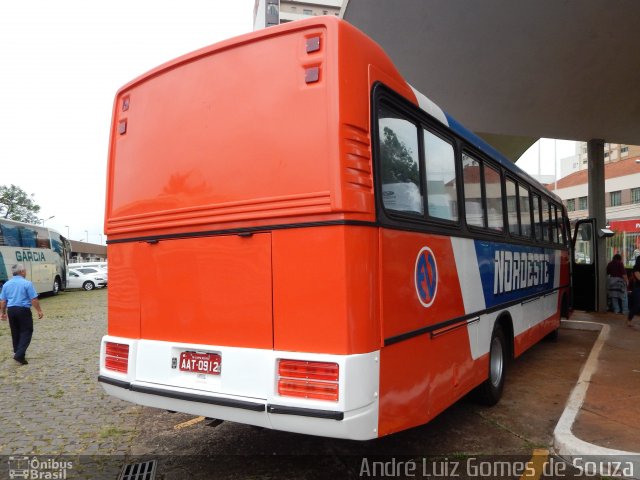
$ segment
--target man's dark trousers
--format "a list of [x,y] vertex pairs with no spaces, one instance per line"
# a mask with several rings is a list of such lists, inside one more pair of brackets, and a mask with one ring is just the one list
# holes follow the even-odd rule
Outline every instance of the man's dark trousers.
[[25,359],[26,351],[31,341],[33,332],[33,319],[31,309],[26,307],[9,307],[7,310],[12,337],[14,353],[14,359]]

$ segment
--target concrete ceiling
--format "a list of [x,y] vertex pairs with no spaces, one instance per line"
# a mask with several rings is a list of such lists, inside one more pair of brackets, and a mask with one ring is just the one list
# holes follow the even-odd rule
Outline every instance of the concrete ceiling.
[[537,138],[544,137],[586,141],[597,138],[614,143],[640,144],[640,0],[345,0],[341,16],[378,42],[387,52],[407,81],[455,117],[468,128],[481,135],[510,158],[515,159]]

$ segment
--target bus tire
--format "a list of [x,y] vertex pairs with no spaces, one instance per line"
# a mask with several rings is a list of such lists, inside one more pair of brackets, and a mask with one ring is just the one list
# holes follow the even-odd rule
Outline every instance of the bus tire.
[[82,287],[84,290],[89,291],[93,290],[95,287],[94,283],[90,281],[87,281],[83,283]]
[[60,293],[61,286],[61,282],[60,278],[56,276],[56,277],[54,280],[52,288],[52,295],[58,295],[59,291]]
[[494,328],[490,344],[489,359],[489,370],[488,377],[476,390],[476,397],[479,403],[488,406],[492,406],[498,403],[502,395],[506,373],[507,358],[509,350],[507,344],[503,330],[498,324]]

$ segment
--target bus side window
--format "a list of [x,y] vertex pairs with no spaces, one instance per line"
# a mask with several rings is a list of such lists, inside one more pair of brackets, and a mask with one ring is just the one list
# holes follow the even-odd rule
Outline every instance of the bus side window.
[[522,185],[519,185],[519,193],[520,199],[519,204],[519,208],[521,224],[521,232],[524,237],[530,238],[532,234],[531,219],[530,205],[529,201],[530,197],[529,190]]
[[494,230],[501,232],[504,230],[504,223],[502,201],[502,195],[500,174],[499,171],[485,163],[484,166],[484,173],[487,209],[488,213],[488,228]]
[[536,194],[532,194],[533,213],[534,231],[534,236],[538,241],[542,241],[542,225],[540,213],[540,197]]
[[550,231],[549,216],[549,205],[547,200],[542,199],[541,205],[542,205],[541,211],[542,225],[542,240],[546,242],[551,241]]
[[462,166],[464,189],[466,223],[471,226],[481,227],[485,227],[485,216],[484,207],[482,199],[482,191],[480,162],[463,152],[462,159]]
[[37,237],[36,232],[34,229],[26,227],[20,227],[20,238],[21,236],[20,246],[28,248],[36,248],[36,238]]
[[557,219],[559,230],[560,242],[562,246],[567,246],[567,237],[565,229],[565,218],[563,213],[563,209],[561,207],[557,207]]
[[36,228],[35,231],[37,235],[36,240],[36,248],[43,248],[47,249],[51,248],[51,245],[49,237],[49,233],[47,229],[43,228]]
[[506,182],[507,208],[508,223],[509,227],[509,232],[513,235],[520,235],[520,230],[518,218],[518,210],[516,189],[516,185],[514,181],[507,179]]
[[4,245],[6,246],[21,247],[20,237],[20,233],[18,227],[6,224],[2,224],[0,227],[2,231],[4,241]]
[[416,125],[385,107],[380,107],[378,121],[381,164],[382,192],[382,199],[385,209],[422,216],[424,212],[423,196],[420,184],[420,175],[418,137],[418,129]]
[[552,224],[554,233],[553,240],[556,244],[562,243],[562,234],[560,230],[560,224],[558,221],[558,214],[557,207],[554,203],[551,207],[551,211],[550,213],[552,218],[551,219]]
[[457,198],[457,187],[454,149],[451,143],[424,129],[424,139],[426,183],[428,216],[436,218],[453,221],[458,221]]

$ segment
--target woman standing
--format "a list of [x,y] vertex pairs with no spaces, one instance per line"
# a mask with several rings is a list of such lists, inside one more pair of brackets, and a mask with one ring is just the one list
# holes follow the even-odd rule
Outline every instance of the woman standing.
[[615,254],[607,266],[606,271],[608,278],[608,296],[612,311],[615,313],[619,313],[628,314],[627,274],[620,254]]
[[627,324],[629,327],[634,316],[640,314],[640,256],[635,258],[636,260],[632,272],[632,285],[633,283],[632,292],[632,304],[628,315]]

